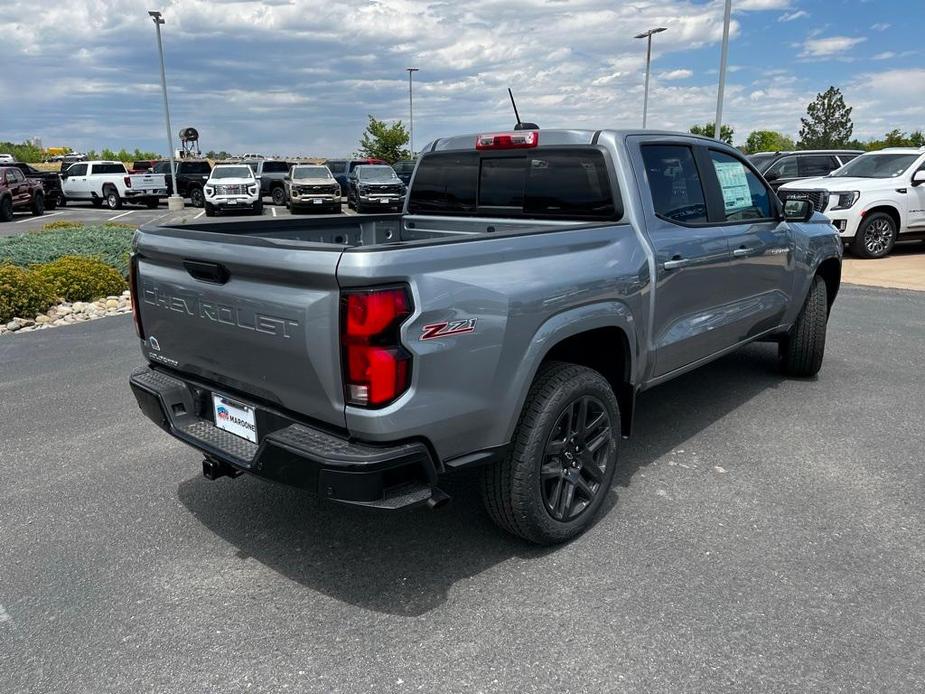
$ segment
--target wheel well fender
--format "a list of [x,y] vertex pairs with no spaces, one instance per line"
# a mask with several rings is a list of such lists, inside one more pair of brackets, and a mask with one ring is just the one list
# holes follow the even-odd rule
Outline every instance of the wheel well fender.
[[830,311],[840,287],[841,271],[841,262],[836,258],[826,258],[817,266],[815,274],[823,279],[826,285],[827,301],[828,309]]
[[864,211],[862,219],[862,223],[870,216],[876,213],[883,213],[890,216],[896,226],[897,234],[900,230],[902,225],[902,220],[900,212],[895,206],[884,204],[879,204]]
[[606,378],[613,388],[621,408],[621,428],[624,436],[629,435],[634,407],[638,345],[634,316],[627,304],[617,301],[606,301],[574,308],[551,316],[537,329],[522,361],[522,366],[513,384],[517,396],[515,414],[508,427],[508,439],[512,436],[530,388],[542,363],[553,360],[565,361],[596,369]]

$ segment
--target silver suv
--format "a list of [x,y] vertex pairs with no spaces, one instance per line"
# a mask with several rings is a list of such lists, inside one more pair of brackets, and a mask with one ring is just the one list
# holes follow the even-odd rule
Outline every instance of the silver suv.
[[341,213],[341,188],[326,165],[318,165],[300,164],[292,167],[284,180],[287,205],[293,214],[304,212],[311,210],[333,213]]

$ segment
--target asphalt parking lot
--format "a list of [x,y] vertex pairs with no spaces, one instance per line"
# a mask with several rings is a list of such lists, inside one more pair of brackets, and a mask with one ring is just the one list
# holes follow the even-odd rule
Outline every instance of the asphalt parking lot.
[[[10,223],[0,224],[0,236],[14,235],[42,228],[46,224],[57,221],[72,220],[90,225],[108,222],[119,222],[138,226],[155,221],[164,223],[173,220],[197,220],[205,217],[204,209],[187,206],[181,211],[172,213],[167,210],[166,203],[155,209],[150,209],[140,206],[126,205],[120,210],[112,210],[95,207],[91,204],[80,204],[70,203],[65,207],[60,207],[35,218],[29,212],[18,212]],[[263,217],[289,216],[290,212],[286,207],[264,204]],[[357,214],[344,204],[341,209],[344,214]],[[236,213],[230,213],[243,218],[249,216]]]
[[455,501],[446,509],[388,514],[332,505],[299,492],[246,477],[208,482],[199,475],[199,457],[142,418],[127,387],[128,372],[142,360],[127,316],[0,339],[0,692],[143,692],[316,691],[320,692],[877,691],[910,692],[925,689],[925,454],[923,450],[925,293],[845,287],[832,314],[827,359],[817,381],[786,380],[776,373],[774,348],[757,344],[641,396],[635,437],[626,444],[607,514],[584,536],[567,546],[539,550],[498,532],[481,509],[474,475],[444,485]]

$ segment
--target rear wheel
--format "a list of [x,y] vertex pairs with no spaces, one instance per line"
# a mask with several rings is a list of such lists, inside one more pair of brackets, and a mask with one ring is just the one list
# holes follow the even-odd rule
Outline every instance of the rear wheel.
[[884,257],[890,253],[895,244],[898,231],[894,219],[886,213],[879,212],[871,215],[862,222],[856,234],[852,248],[853,252],[861,257],[871,259]]
[[813,280],[809,293],[798,317],[790,331],[780,342],[779,353],[782,371],[789,376],[805,378],[816,376],[823,362],[827,326],[828,308],[826,287],[822,277],[816,276]]
[[202,188],[197,186],[192,188],[189,195],[191,203],[193,207],[199,208],[203,207],[204,201],[204,197],[203,193]]
[[149,209],[153,209],[157,208],[159,204],[159,200],[156,198],[149,198],[145,200],[145,206]]
[[112,210],[118,210],[122,208],[123,201],[115,188],[109,188],[105,193],[105,202],[107,207]]
[[0,222],[8,222],[12,220],[13,216],[12,198],[8,196],[0,199]]
[[33,216],[40,216],[44,214],[45,210],[45,204],[44,195],[40,193],[36,193],[33,197],[31,207],[31,211]]
[[48,211],[54,211],[58,205],[59,198],[58,194],[53,193],[45,199],[45,209]]
[[62,207],[66,207],[68,203],[68,201],[66,197],[62,194],[60,194],[57,201],[57,205]]
[[593,521],[610,489],[617,462],[620,418],[618,402],[607,380],[598,372],[585,367],[559,362],[551,362],[542,368],[531,387],[516,430],[511,450],[503,461],[484,469],[482,477],[482,499],[490,516],[504,530],[538,544],[552,544],[570,540],[585,531]]

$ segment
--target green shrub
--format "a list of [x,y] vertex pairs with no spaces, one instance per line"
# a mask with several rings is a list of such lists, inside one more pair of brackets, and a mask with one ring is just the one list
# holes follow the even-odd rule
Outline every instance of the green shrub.
[[0,266],[0,321],[5,322],[15,317],[32,318],[38,314],[47,311],[55,302],[55,293],[42,277],[33,271],[7,264]]
[[53,222],[47,223],[42,227],[41,231],[55,231],[65,229],[82,228],[84,225],[79,222],[73,221],[58,220]]
[[95,257],[115,268],[125,277],[128,272],[128,258],[131,248],[132,230],[127,228],[92,226],[69,229],[62,229],[54,233],[24,234],[14,236],[0,237],[0,264],[5,262],[24,267],[51,262],[65,256]]
[[46,264],[36,266],[32,272],[45,280],[56,296],[62,297],[67,301],[90,301],[110,295],[121,293],[127,287],[124,278],[115,268],[96,258],[73,256],[66,256]]

